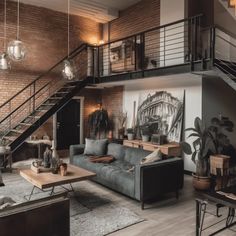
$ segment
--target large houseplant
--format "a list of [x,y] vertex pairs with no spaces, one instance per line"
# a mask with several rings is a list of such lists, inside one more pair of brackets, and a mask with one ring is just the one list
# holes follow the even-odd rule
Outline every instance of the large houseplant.
[[196,174],[193,174],[193,184],[195,188],[200,189],[205,189],[210,187],[209,166],[209,158],[211,154],[220,154],[224,152],[224,150],[230,143],[225,131],[232,132],[234,126],[233,122],[228,119],[230,118],[219,116],[219,118],[215,117],[211,119],[211,125],[207,128],[200,118],[195,118],[194,124],[194,128],[189,128],[184,131],[189,132],[189,131],[193,132],[189,134],[188,138],[195,138],[192,144],[192,148],[188,142],[183,142],[181,145],[184,153],[191,155],[192,160],[196,165]]
[[185,142],[182,142],[181,146],[184,153],[191,155],[192,160],[196,165],[196,174],[193,174],[193,184],[196,189],[205,189],[209,188],[211,183],[209,175],[209,157],[211,152],[212,154],[212,139],[210,133],[209,128],[207,128],[200,118],[196,117],[194,122],[194,126],[193,128],[189,128],[184,131],[188,132],[191,131],[191,132],[188,137],[189,138],[191,137],[196,139],[192,142],[192,147],[189,143]]
[[104,133],[106,134],[109,129],[109,125],[110,123],[108,114],[107,110],[103,109],[102,109],[95,110],[95,111],[89,115],[88,121],[88,125],[93,136],[100,138],[102,133]]

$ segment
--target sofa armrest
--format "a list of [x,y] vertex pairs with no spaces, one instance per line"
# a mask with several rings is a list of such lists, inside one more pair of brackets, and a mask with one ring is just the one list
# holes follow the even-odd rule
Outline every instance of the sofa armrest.
[[70,162],[73,156],[83,154],[84,152],[85,145],[83,144],[79,144],[75,145],[70,145],[69,151],[70,157]]
[[143,201],[157,197],[159,195],[170,192],[176,192],[183,187],[184,171],[183,159],[175,157],[177,158],[173,158],[153,163],[150,163],[142,165],[135,165],[135,198],[143,202]]

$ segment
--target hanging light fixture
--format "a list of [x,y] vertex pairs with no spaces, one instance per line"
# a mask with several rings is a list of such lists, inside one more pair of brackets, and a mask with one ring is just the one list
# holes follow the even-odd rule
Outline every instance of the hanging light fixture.
[[11,59],[15,61],[19,61],[25,58],[26,54],[26,48],[23,43],[19,38],[19,34],[20,24],[19,25],[20,19],[20,0],[18,0],[17,7],[17,33],[16,40],[11,41],[8,45],[8,54],[10,58]]
[[73,80],[75,77],[75,67],[72,60],[71,61],[69,57],[70,51],[70,0],[68,0],[68,54],[67,59],[62,63],[64,63],[63,67],[64,67],[62,71],[63,77],[68,80]]
[[6,51],[6,0],[4,2],[4,52],[0,54],[0,70],[5,70],[10,69],[10,60],[9,62],[8,57]]

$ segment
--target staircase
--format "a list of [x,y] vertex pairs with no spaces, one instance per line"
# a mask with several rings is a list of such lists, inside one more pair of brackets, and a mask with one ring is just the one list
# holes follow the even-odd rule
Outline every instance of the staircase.
[[234,89],[236,90],[236,39],[233,35],[218,27],[215,27],[213,36],[214,38],[213,42],[214,42],[213,48],[214,48],[213,66],[215,66],[213,68],[216,73],[216,75],[220,76],[226,83]]
[[[75,50],[70,54],[70,60],[74,61],[77,71],[75,80],[73,82],[69,82],[62,77],[63,61],[67,58],[64,58],[45,73],[37,78],[35,80],[20,91],[10,99],[0,106],[0,133],[2,141],[3,142],[10,147],[13,152],[36,130],[50,118],[54,114],[64,106],[83,88],[91,81],[91,73],[88,73],[89,70],[88,65],[89,60],[88,57],[89,45],[84,44]],[[83,69],[80,65],[86,65]],[[80,63],[76,62],[80,61]]]

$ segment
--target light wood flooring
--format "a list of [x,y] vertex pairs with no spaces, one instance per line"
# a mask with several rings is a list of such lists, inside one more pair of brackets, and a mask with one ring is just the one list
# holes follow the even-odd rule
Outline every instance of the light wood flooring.
[[[106,194],[111,197],[113,201],[117,201],[120,205],[128,208],[139,215],[146,220],[142,222],[113,233],[109,236],[175,236],[188,236],[195,235],[195,201],[194,192],[191,181],[192,180],[191,176],[185,176],[185,185],[183,191],[181,192],[179,200],[175,200],[175,195],[170,195],[163,199],[155,203],[146,205],[145,210],[141,210],[140,203],[108,189],[97,184],[93,184],[94,190],[102,193],[103,195]],[[236,231],[235,232],[227,230],[217,235],[228,236],[236,235]],[[206,217],[206,224],[212,223],[220,219],[214,219],[216,218],[210,215]],[[213,230],[206,230],[201,236],[209,235],[212,231]],[[213,228],[214,232],[218,228],[224,227],[224,223],[222,223],[218,226]],[[215,207],[210,206],[208,211],[215,211]],[[226,210],[221,210],[222,214],[226,215]],[[236,225],[233,229],[236,229]]]

